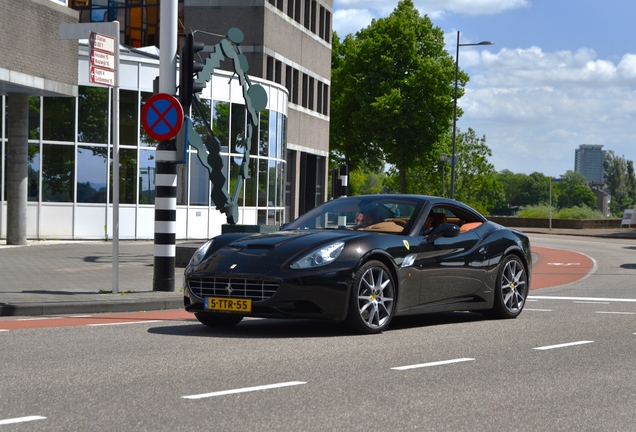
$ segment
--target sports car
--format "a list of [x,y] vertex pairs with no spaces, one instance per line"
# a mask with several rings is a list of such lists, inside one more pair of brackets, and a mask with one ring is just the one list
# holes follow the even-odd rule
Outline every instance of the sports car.
[[493,223],[470,207],[454,200],[431,196],[384,194],[337,198],[317,207],[273,233],[228,233],[212,238],[196,251],[185,270],[184,302],[186,310],[192,312],[201,323],[213,327],[226,327],[238,324],[244,317],[316,319],[347,323],[355,333],[370,334],[384,331],[395,316],[447,311],[479,311],[492,318],[515,318],[522,312],[529,290],[532,264],[530,240],[521,232]]

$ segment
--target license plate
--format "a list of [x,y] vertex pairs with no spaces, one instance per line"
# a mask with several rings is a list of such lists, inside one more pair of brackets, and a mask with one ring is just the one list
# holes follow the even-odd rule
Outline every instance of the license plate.
[[205,297],[205,310],[226,311],[246,313],[250,313],[252,309],[252,300],[250,299],[209,297]]

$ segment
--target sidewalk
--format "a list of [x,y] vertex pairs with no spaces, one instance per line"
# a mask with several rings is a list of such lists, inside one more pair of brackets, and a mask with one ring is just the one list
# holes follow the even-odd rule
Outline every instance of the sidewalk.
[[[154,245],[152,241],[119,241],[118,294],[112,294],[113,267],[112,262],[113,243],[103,241],[29,241],[26,246],[8,246],[4,240],[0,240],[0,317],[7,316],[51,315],[179,309],[183,307],[183,268],[177,267],[175,271],[175,292],[153,291],[153,275]],[[535,229],[527,228],[521,230],[529,234],[573,235],[636,240],[636,229],[589,229],[583,230],[561,229]],[[177,251],[191,253],[203,244],[203,240],[177,241]]]

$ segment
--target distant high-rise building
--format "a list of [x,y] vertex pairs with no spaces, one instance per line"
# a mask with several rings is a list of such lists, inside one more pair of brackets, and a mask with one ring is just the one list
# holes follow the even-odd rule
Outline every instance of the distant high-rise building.
[[606,151],[602,150],[604,145],[596,145],[582,144],[575,151],[575,171],[584,175],[589,182],[604,183],[604,163]]

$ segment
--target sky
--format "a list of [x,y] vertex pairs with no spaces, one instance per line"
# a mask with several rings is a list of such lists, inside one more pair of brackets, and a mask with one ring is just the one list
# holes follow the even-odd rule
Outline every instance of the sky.
[[[459,67],[470,76],[465,95],[457,102],[464,112],[456,126],[463,131],[472,128],[479,137],[485,136],[492,153],[490,161],[498,172],[505,169],[518,173],[539,172],[555,178],[574,168],[575,150],[582,144],[604,145],[603,149],[636,161],[636,22],[636,0],[412,0],[422,15],[428,15],[434,25],[443,30],[449,55],[455,56],[458,30],[461,44],[492,41],[495,45],[474,47],[459,47]],[[398,0],[334,0],[333,27],[341,38],[368,26],[372,20],[388,16],[397,6]]]

